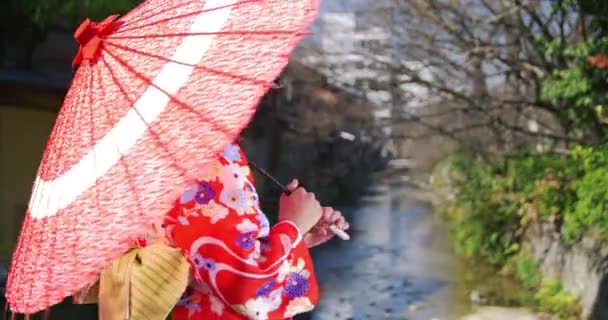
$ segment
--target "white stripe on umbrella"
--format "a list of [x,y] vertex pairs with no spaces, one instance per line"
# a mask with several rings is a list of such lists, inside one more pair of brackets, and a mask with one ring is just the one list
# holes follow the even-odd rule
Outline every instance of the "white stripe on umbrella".
[[101,178],[120,160],[121,156],[128,152],[146,132],[149,123],[154,122],[157,118],[167,107],[170,101],[170,95],[176,94],[190,78],[194,68],[202,59],[216,37],[213,33],[220,32],[229,18],[232,6],[236,0],[206,0],[202,14],[198,15],[190,29],[190,33],[199,33],[203,35],[185,37],[177,49],[170,62],[166,63],[150,85],[129,111],[104,137],[97,141],[94,147],[75,165],[62,175],[50,181],[46,181],[37,176],[33,190],[34,195],[29,204],[30,216],[36,220],[55,215],[61,210],[70,205],[76,198],[94,185],[97,179]]

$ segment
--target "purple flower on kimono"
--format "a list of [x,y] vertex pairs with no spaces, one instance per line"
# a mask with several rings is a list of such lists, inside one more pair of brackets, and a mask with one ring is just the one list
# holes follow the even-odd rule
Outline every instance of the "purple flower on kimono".
[[211,271],[215,269],[215,261],[210,259],[206,259],[199,255],[200,254],[196,254],[192,257],[192,261],[195,266],[196,266],[197,270],[205,269],[206,270]]
[[180,202],[181,204],[185,204],[193,200],[196,195],[198,189],[198,185],[196,185],[183,192],[180,198]]
[[194,198],[195,201],[199,204],[207,204],[212,200],[213,200],[215,196],[215,192],[212,187],[211,185],[206,182],[202,182],[202,183],[198,185],[197,193],[196,194]]
[[182,306],[189,310],[193,310],[197,312],[202,312],[202,309],[200,305],[192,301],[192,297],[188,294],[183,296],[178,300],[177,304],[178,306]]
[[247,232],[249,233],[244,233],[239,235],[237,238],[236,242],[239,247],[246,250],[250,250],[254,248],[255,246],[255,241],[253,238],[253,232]]
[[305,276],[297,272],[293,272],[289,274],[286,280],[285,287],[284,291],[286,296],[290,298],[294,298],[301,297],[306,295],[309,289],[309,285],[308,280]]
[[256,293],[256,297],[265,297],[269,295],[271,293],[275,286],[277,282],[275,279],[272,279],[264,284],[258,289]]
[[194,186],[187,190],[181,195],[180,199],[180,203],[183,204],[189,203],[190,201],[195,200],[199,204],[207,204],[215,197],[215,193],[212,187],[206,182],[203,182]]
[[230,145],[225,147],[223,153],[223,157],[230,162],[237,162],[241,161],[241,156],[239,152],[240,150],[238,146],[232,145]]

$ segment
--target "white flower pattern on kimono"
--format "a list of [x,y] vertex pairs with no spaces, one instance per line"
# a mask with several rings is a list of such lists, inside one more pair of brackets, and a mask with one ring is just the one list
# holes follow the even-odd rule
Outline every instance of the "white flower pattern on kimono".
[[173,222],[177,223],[181,225],[186,225],[186,226],[190,224],[189,218],[192,217],[197,217],[199,216],[198,207],[194,207],[196,208],[182,208],[179,215],[177,215],[175,219],[169,219]]
[[289,318],[293,317],[298,314],[304,313],[310,311],[314,309],[314,305],[311,302],[309,298],[305,297],[301,297],[293,299],[289,302],[286,308],[286,311],[284,315],[285,318]]
[[260,261],[261,253],[261,245],[260,241],[255,241],[254,246],[254,250],[249,254],[248,259],[254,263],[257,261]]
[[247,176],[243,174],[243,170],[242,170],[240,165],[236,164],[229,164],[231,165],[222,166],[219,173],[218,177],[220,182],[225,186],[230,186],[233,188],[237,188],[241,190],[245,187]]
[[254,232],[258,231],[259,229],[258,225],[254,223],[249,219],[243,219],[243,221],[241,223],[236,226],[237,230],[241,233],[245,233]]
[[268,320],[268,314],[279,308],[282,302],[282,298],[281,296],[282,290],[278,289],[271,292],[267,297],[263,296],[257,297],[253,299],[249,299],[244,305],[238,305],[234,306],[235,310],[246,316],[250,319],[255,320]]
[[279,282],[283,282],[291,273],[295,273],[300,274],[307,279],[310,275],[310,272],[305,269],[305,262],[301,257],[296,261],[296,265],[292,265],[289,261],[284,261],[279,268],[277,280]]
[[285,259],[279,268],[278,272],[277,281],[280,283],[282,283],[289,274],[291,271],[291,265],[290,261],[286,260]]
[[212,201],[205,205],[200,205],[199,209],[200,208],[203,215],[210,218],[212,224],[216,223],[220,220],[225,218],[229,213],[229,209],[219,204],[212,200]]
[[201,171],[200,178],[204,181],[214,181],[219,175],[223,167],[222,163],[216,159],[215,160],[204,167]]
[[186,208],[182,209],[182,214],[186,217],[196,217],[201,216],[195,206],[194,208]]
[[249,167],[247,166],[239,166],[239,169],[242,176],[246,177],[250,175],[251,173],[251,171]]
[[221,300],[214,295],[210,295],[212,294],[208,295],[211,308],[212,312],[219,316],[221,316],[223,314],[224,310],[224,305]]

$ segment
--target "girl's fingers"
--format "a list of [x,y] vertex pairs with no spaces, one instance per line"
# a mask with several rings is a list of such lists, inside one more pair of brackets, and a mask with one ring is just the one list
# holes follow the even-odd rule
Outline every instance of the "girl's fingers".
[[349,240],[350,238],[350,236],[345,231],[341,229],[337,226],[333,225],[332,224],[329,228],[333,234],[334,234],[343,240]]
[[324,238],[328,236],[329,234],[328,235],[328,230],[325,228],[321,228],[323,229],[319,230],[319,236],[322,238]]
[[344,230],[348,230],[350,226],[344,217],[341,212],[336,210],[331,207],[322,207],[323,213],[322,219],[319,223],[314,229],[316,235],[322,237],[334,237],[334,232],[329,231],[330,227],[339,229]]
[[345,218],[342,216],[340,216],[340,217],[337,221],[333,223],[335,225],[341,229],[344,230],[348,229],[349,225]]
[[340,226],[342,230],[348,230],[350,228],[350,224],[344,220],[341,224]]
[[340,223],[340,221],[344,220],[343,216],[340,211],[335,211],[332,216],[330,220],[331,225],[332,224],[336,224],[336,225]]
[[323,220],[330,220],[333,213],[333,209],[330,207],[323,207]]
[[292,182],[287,185],[287,189],[291,191],[291,192],[295,191],[298,187],[299,185],[299,181],[297,179],[293,179]]
[[340,228],[341,230],[343,227],[344,222],[343,219],[339,219],[337,220],[333,222],[332,221],[332,225],[334,225]]

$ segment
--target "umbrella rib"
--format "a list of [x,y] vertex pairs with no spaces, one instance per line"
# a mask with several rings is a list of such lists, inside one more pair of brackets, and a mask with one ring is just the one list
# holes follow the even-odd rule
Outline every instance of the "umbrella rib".
[[266,81],[248,77],[229,72],[227,72],[207,67],[178,61],[159,55],[145,52],[110,42],[106,42],[106,44],[117,48],[118,49],[138,54],[149,57],[158,59],[162,61],[175,63],[180,65],[187,66],[206,71],[213,74],[227,77],[227,78],[239,80],[244,82],[248,82],[254,84],[266,86],[271,86],[274,84],[270,81]]
[[[92,94],[91,94],[94,83],[94,72],[91,72],[91,76],[87,80],[89,81],[83,82],[88,84],[80,91],[81,99],[78,100],[78,103],[70,104],[70,108],[75,110],[78,114],[82,114],[82,117],[75,115],[73,117],[73,122],[84,117],[84,112],[87,106],[90,108],[90,114],[92,115],[93,111],[92,106]],[[75,241],[71,247],[71,253],[73,257],[77,257],[77,245],[81,245],[80,239],[80,235],[77,231],[78,228],[80,215],[76,215],[72,217],[71,226],[67,227],[71,229],[69,235],[74,237]],[[70,123],[70,125],[66,125],[65,128],[74,128],[73,123]],[[94,145],[94,134],[90,138],[92,143],[91,146]],[[91,130],[93,130],[93,126],[91,126]],[[96,68],[91,71],[94,71],[98,68]],[[85,77],[80,79],[86,79]]]
[[[87,78],[80,78],[84,85],[82,87],[78,87],[83,89],[79,91],[78,100],[74,103],[69,103],[69,109],[63,111],[70,115],[70,111],[75,112],[71,118],[73,120],[69,123],[65,123],[62,127],[62,129],[69,129],[74,127],[74,123],[81,118],[79,115],[83,112],[85,108],[81,108],[82,105],[86,106],[88,101],[89,105],[91,101],[90,96],[91,88],[93,81],[91,78],[88,82],[83,80]],[[69,235],[75,237],[75,243],[79,245],[79,236],[76,230],[78,223],[79,216],[77,215],[71,219],[73,219],[71,226],[67,227],[71,229]],[[77,251],[75,246],[71,246],[72,251],[71,253],[73,257],[77,257]],[[57,156],[60,160],[62,157],[63,151],[68,148],[62,148]],[[62,136],[63,130],[58,136]],[[63,220],[64,219],[60,220],[62,225]]]
[[[90,119],[91,133],[91,141],[94,145],[96,143],[95,139],[96,135],[94,117],[94,110],[92,106],[91,105],[90,115],[91,115]],[[99,75],[98,80],[98,84],[102,94],[101,96],[105,96],[106,94],[105,86],[103,85],[103,81],[101,75],[101,70],[98,64],[96,69]],[[101,202],[99,192],[96,192],[95,196],[95,200],[96,206],[99,206]],[[95,163],[97,163],[97,155],[98,154],[94,153]],[[105,106],[101,107],[105,109]]]
[[[126,178],[128,184],[135,195],[137,205],[139,209],[138,215],[143,216],[145,211],[141,205],[141,195],[137,192],[136,185],[132,179],[131,172],[128,166],[124,161],[124,158],[121,156],[118,161],[123,168]],[[110,72],[112,80],[116,85],[127,100],[132,106],[135,102],[131,99],[126,91],[116,80],[115,76],[112,71],[106,60],[102,59],[103,62],[106,68]],[[109,112],[110,108],[106,106],[103,108],[106,114],[106,123],[111,126],[115,121],[115,112]]]
[[[90,104],[90,110],[91,144],[95,145],[96,141],[96,129],[95,131],[96,126],[94,118],[95,113],[94,107]],[[97,80],[98,89],[101,91],[101,96],[105,96],[106,94],[105,86],[104,86],[102,78],[102,71],[99,64],[95,64],[96,66],[95,70],[96,70],[98,75]],[[96,207],[99,207],[101,203],[100,194],[99,189],[98,191],[96,187],[95,197],[95,201]],[[97,163],[97,154],[95,151],[94,155],[94,159],[95,166]],[[106,108],[105,104],[102,108]]]
[[[110,108],[103,105],[103,109],[106,115],[106,119],[114,119],[114,112],[109,112]],[[99,78],[99,87],[102,93],[102,96],[105,96],[105,87],[102,80],[101,76]],[[114,74],[109,66],[103,58],[102,59],[104,65],[110,74],[111,77],[114,81]],[[131,181],[128,173],[126,173],[127,177],[127,184],[133,185]],[[143,209],[141,207],[141,201],[136,202],[140,208],[140,212],[143,212]],[[100,203],[99,194],[96,194],[96,200],[98,204]],[[122,161],[122,157],[119,159],[120,163],[124,165]],[[117,83],[118,88],[121,89],[123,88]],[[123,92],[123,93],[128,100],[128,96]],[[111,125],[112,125],[111,121],[106,121]],[[99,71],[100,75],[101,75],[101,71]],[[107,262],[111,264],[111,261]],[[102,69],[97,68],[100,70]]]
[[153,22],[141,25],[128,28],[123,28],[123,27],[132,25],[136,23],[144,21],[155,17],[159,14],[165,13],[179,8],[186,4],[180,4],[180,5],[169,8],[163,10],[158,13],[148,15],[140,18],[127,21],[122,24],[120,29],[116,30],[113,34],[118,34],[127,32],[132,31],[136,31],[145,28],[174,20],[198,15],[202,13],[210,12],[224,9],[229,7],[241,5],[254,2],[260,2],[265,0],[245,0],[231,4],[220,6],[213,8],[190,11],[190,12],[174,16],[153,21]]
[[226,129],[219,126],[208,118],[203,114],[185,103],[176,98],[174,95],[170,94],[165,90],[154,83],[139,72],[137,71],[125,61],[114,54],[110,51],[106,50],[107,53],[144,82],[162,92],[170,99],[170,101],[174,102],[180,106],[185,108],[195,114],[212,127],[215,132],[223,134],[225,137],[229,138],[230,134]]
[[[95,114],[95,110],[96,106],[93,106],[93,101],[91,97],[89,106],[90,108],[90,132],[91,136],[90,140],[92,147],[96,142],[96,131]],[[95,69],[97,76],[96,80],[97,85],[97,89],[101,91],[101,96],[106,96],[106,91],[103,82],[102,70],[99,64],[95,64]],[[99,209],[101,203],[100,194],[97,184],[94,188],[95,188],[95,206]],[[95,166],[97,163],[97,153],[95,152],[93,154]],[[105,109],[107,108],[105,105],[101,107]],[[94,74],[92,71],[91,73],[93,76]]]
[[262,30],[258,31],[244,30],[232,30],[228,31],[208,32],[178,32],[159,34],[130,35],[120,36],[112,35],[107,37],[106,39],[137,39],[160,38],[178,37],[201,36],[215,35],[234,36],[250,35],[265,36],[275,36],[279,35],[292,36],[296,36],[296,37],[309,35],[309,32],[300,30]]
[[[175,169],[185,178],[187,177],[186,170],[178,165],[178,160],[171,151],[167,145],[167,144],[162,141],[157,133],[152,130],[151,126],[139,112],[140,111],[134,108],[136,113],[141,120],[141,121],[145,123],[152,137],[157,140],[158,144],[169,157],[172,158],[175,165]],[[108,69],[110,73],[112,80],[119,89],[124,96],[128,99],[132,107],[136,102],[130,98],[128,94],[118,80],[118,79],[110,67],[105,57],[101,59]],[[116,60],[116,57],[111,54],[108,55]],[[123,67],[127,67],[124,64],[119,61]]]

